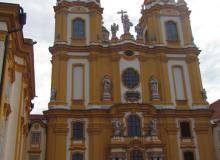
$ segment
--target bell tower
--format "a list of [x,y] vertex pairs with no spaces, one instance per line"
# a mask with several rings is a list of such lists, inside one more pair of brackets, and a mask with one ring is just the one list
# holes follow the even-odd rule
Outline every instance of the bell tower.
[[78,46],[87,45],[90,43],[94,43],[100,40],[102,28],[101,29],[102,18],[102,14],[103,10],[100,6],[100,4],[99,0],[84,0],[80,1],[76,0],[57,0],[57,4],[54,8],[55,14],[55,44],[65,44],[74,46]]
[[190,20],[189,18],[190,12],[185,1],[183,0],[179,0],[176,2],[173,0],[145,0],[142,6],[142,16],[140,20],[140,24],[143,30],[143,35],[145,44],[157,44],[172,47],[185,47],[192,46],[194,45],[193,40],[192,32],[191,31]]

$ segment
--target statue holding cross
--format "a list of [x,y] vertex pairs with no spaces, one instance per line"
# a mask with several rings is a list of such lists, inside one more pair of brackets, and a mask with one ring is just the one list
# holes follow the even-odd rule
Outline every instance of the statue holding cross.
[[118,12],[118,14],[121,14],[121,19],[123,26],[124,31],[125,35],[127,33],[129,33],[131,25],[132,27],[133,25],[130,21],[127,14],[126,13],[128,12],[121,10],[122,11]]

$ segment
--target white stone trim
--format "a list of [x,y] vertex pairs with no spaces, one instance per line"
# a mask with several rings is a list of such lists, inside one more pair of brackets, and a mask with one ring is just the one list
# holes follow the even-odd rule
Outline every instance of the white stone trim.
[[195,120],[192,118],[177,118],[176,121],[176,125],[179,130],[178,129],[177,138],[178,150],[179,154],[179,158],[180,160],[184,160],[183,157],[183,151],[187,149],[188,148],[181,149],[180,144],[181,143],[180,140],[181,140],[180,135],[180,129],[179,122],[182,121],[189,121],[190,123],[191,128],[189,129],[191,129],[191,133],[193,138],[193,141],[195,145],[195,148],[194,149],[190,148],[189,149],[193,151],[194,151],[196,159],[194,160],[200,160],[199,152],[198,147],[197,136],[194,130],[195,126]]
[[67,120],[68,130],[67,136],[66,139],[67,137],[66,141],[67,139],[66,154],[67,160],[70,160],[71,158],[71,151],[69,149],[71,142],[71,137],[72,129],[72,125],[71,127],[72,122],[77,121],[84,122],[84,126],[85,142],[85,148],[87,148],[83,151],[85,160],[89,160],[89,137],[87,132],[88,124],[88,120],[87,118],[79,119],[72,118]]
[[177,108],[173,105],[154,105],[155,108],[159,110],[166,110],[170,109],[173,110]]
[[0,21],[0,31],[8,31],[7,25],[6,22],[4,22]]
[[88,105],[87,109],[89,110],[92,109],[102,109],[100,110],[105,109],[109,109],[113,106],[111,105]]
[[168,70],[170,86],[171,95],[171,99],[174,105],[176,106],[175,90],[173,78],[172,67],[173,66],[177,65],[182,67],[184,76],[185,79],[183,80],[185,81],[186,97],[188,101],[188,105],[192,108],[192,99],[191,86],[189,76],[188,67],[185,61],[183,60],[168,60]]
[[72,65],[76,64],[80,64],[84,65],[85,72],[84,79],[85,81],[84,86],[85,84],[84,89],[84,103],[86,107],[88,106],[90,98],[90,72],[89,63],[88,59],[69,59],[67,62],[67,100],[66,98],[67,104],[67,108],[70,109],[72,99],[71,95],[72,97]]
[[191,108],[191,110],[194,110],[205,109],[205,110],[209,109],[209,106],[207,105],[193,105]]
[[183,32],[181,20],[179,16],[161,16],[160,19],[162,32],[163,38],[162,36],[164,44],[167,45],[166,30],[165,23],[168,21],[172,21],[176,23],[177,25],[178,36],[182,47],[184,46],[184,43]]
[[[139,78],[142,78],[141,77],[140,63],[138,59],[136,58],[133,60],[131,60],[129,61],[123,58],[121,58],[119,64],[120,62],[120,77],[122,76],[123,71],[124,71],[128,68],[132,68],[136,70],[139,74]],[[121,77],[120,79],[121,79],[120,85],[121,93],[121,102],[123,103],[127,103],[124,97],[124,94],[127,92],[125,91],[130,91],[130,89],[128,89],[123,85]],[[142,101],[142,88],[141,79],[140,79],[139,86],[134,89],[131,90],[136,91],[138,91],[140,94],[140,101],[139,99],[138,103],[142,103],[143,99]],[[138,54],[137,52],[136,54]]]
[[85,22],[85,32],[86,44],[88,45],[90,41],[90,18],[89,14],[73,14],[69,13],[67,16],[67,41],[70,46],[72,42],[72,21],[77,18],[80,18],[84,20]]
[[48,109],[51,110],[60,110],[58,109],[68,110],[68,107],[67,106],[57,105],[52,105],[48,106]]
[[96,0],[61,0],[58,2],[56,3],[58,4],[64,1],[71,2],[77,1],[81,1],[87,3],[93,2],[98,5],[100,6],[100,2],[99,4]]
[[87,56],[91,54],[87,52],[70,52],[68,53],[67,54],[67,55],[72,56]]

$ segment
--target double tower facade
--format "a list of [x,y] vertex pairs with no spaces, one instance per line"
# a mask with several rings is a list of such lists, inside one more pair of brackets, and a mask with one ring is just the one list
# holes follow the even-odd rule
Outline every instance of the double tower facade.
[[114,23],[109,31],[103,26],[102,19],[103,10],[99,0],[59,0],[54,8],[55,12],[55,39],[54,44],[50,49],[52,56],[52,69],[51,96],[48,110],[44,112],[47,122],[47,133],[46,160],[53,160],[130,160],[200,160],[215,159],[212,138],[211,126],[209,122],[210,115],[205,91],[202,86],[198,58],[200,51],[194,44],[189,18],[190,12],[185,1],[181,0],[176,1],[172,0],[145,0],[142,6],[141,15],[138,24],[134,25],[137,35],[133,36],[130,32],[132,24],[126,12],[120,11],[124,32],[119,38],[117,35],[118,25]]

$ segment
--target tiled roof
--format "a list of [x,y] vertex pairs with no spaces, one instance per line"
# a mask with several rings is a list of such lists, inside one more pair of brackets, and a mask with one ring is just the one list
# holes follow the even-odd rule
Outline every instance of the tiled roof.
[[210,105],[210,108],[213,112],[212,119],[220,119],[220,99]]

